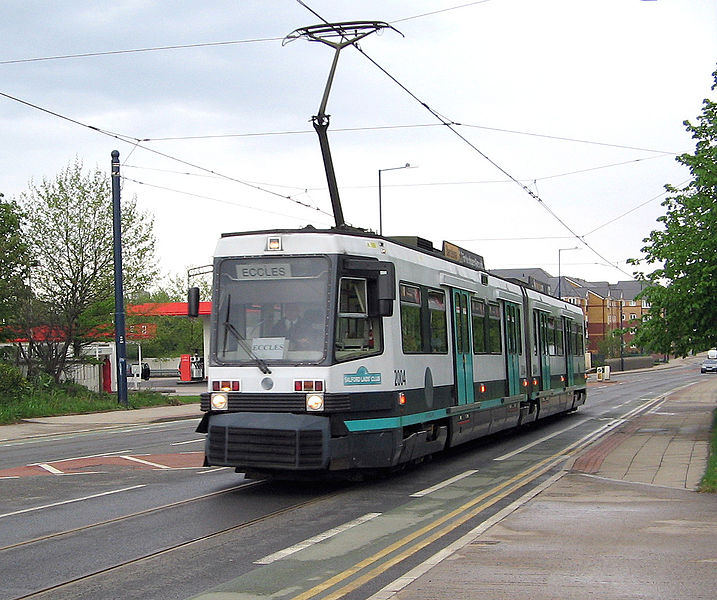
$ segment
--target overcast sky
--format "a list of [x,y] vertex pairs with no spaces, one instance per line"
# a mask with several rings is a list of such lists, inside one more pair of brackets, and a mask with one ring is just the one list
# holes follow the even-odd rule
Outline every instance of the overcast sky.
[[[666,182],[678,186],[690,176],[674,157],[695,147],[682,121],[696,121],[711,85],[717,59],[717,4],[712,0],[483,0],[400,0],[394,1],[304,0],[327,21],[375,20],[388,22],[404,35],[388,30],[363,39],[360,47],[404,88],[351,46],[342,51],[327,108],[331,146],[346,220],[353,225],[378,231],[378,171],[411,163],[417,167],[382,173],[384,235],[418,235],[439,244],[446,239],[484,256],[487,268],[541,267],[557,276],[559,249],[581,248],[562,252],[562,273],[593,280],[619,281],[634,271],[624,261],[639,256],[643,238],[656,228]],[[309,120],[317,113],[334,52],[328,46],[300,40],[282,46],[284,35],[320,20],[294,0],[39,1],[4,0],[0,28],[0,92],[76,121],[72,122],[0,95],[0,193],[16,198],[33,179],[51,178],[77,156],[89,168],[109,169],[111,150],[121,151],[124,197],[137,196],[140,207],[154,215],[158,257],[165,274],[208,263],[221,232],[334,224],[318,142]],[[444,117],[465,140],[441,123],[425,106]],[[195,47],[116,53],[120,51],[188,45]],[[48,59],[60,56],[97,53],[101,55]],[[83,125],[120,135],[116,139]]]

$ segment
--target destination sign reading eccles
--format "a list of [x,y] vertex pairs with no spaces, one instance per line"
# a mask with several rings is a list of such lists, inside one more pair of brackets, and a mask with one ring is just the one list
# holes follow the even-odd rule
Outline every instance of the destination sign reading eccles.
[[274,263],[272,264],[241,264],[237,265],[237,279],[246,280],[282,279],[291,277],[291,271],[289,263],[282,263],[278,264]]

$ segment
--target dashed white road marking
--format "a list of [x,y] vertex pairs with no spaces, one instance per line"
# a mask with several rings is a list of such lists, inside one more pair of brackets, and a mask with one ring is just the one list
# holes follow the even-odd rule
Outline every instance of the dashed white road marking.
[[34,466],[37,466],[53,474],[58,475],[64,474],[64,472],[46,463],[38,463]]
[[118,489],[91,495],[79,498],[67,500],[45,505],[20,510],[4,514],[0,514],[0,518],[2,518],[36,511],[63,505],[82,501],[109,495],[146,487],[145,483],[144,484]]
[[410,497],[416,498],[425,496],[437,490],[441,489],[450,485],[455,482],[463,479],[479,471],[477,470],[470,470],[439,483],[435,485],[410,495]]
[[122,458],[131,461],[157,468],[162,469],[171,469],[172,467],[155,463],[138,458],[133,456],[124,455],[120,457]]
[[571,425],[570,426],[548,435],[523,446],[511,452],[494,459],[496,461],[502,461],[512,457],[547,440],[557,436],[586,422],[590,419],[584,418]]
[[380,516],[381,513],[369,513],[354,520],[310,538],[290,547],[267,556],[254,562],[254,564],[269,564],[330,538],[356,526]]
[[195,439],[179,442],[175,442],[170,445],[172,446],[185,445],[194,443],[205,442],[205,438],[197,438],[199,439]]

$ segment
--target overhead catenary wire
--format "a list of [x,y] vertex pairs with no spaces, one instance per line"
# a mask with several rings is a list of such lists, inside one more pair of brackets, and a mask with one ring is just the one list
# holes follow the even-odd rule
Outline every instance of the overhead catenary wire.
[[[440,114],[426,103],[422,101],[412,92],[359,47],[355,44],[354,47],[373,64],[434,116],[450,131],[492,165],[522,189],[527,194],[536,201],[557,221],[587,248],[607,264],[613,264],[590,244],[549,207],[539,195],[534,192],[526,185],[516,178],[495,161],[488,156],[473,143],[455,129],[454,122]],[[631,277],[629,273],[615,265],[616,269]]]
[[[603,261],[608,264],[613,264],[590,244],[547,205],[541,197],[488,156],[473,143],[454,128],[454,122],[443,116],[420,99],[412,92],[359,47],[355,46],[359,52],[414,99],[439,120],[455,135],[483,158],[517,185],[527,194],[536,201],[557,221],[579,241]],[[631,277],[631,275],[619,267],[615,266],[616,269]]]
[[[121,134],[117,134],[73,120],[68,118],[69,122],[70,121],[89,128],[106,135],[111,135],[117,139],[132,144],[133,147],[130,156],[138,147],[143,149],[165,157],[172,160],[178,160],[182,163],[204,171],[210,175],[206,175],[218,177],[254,187],[261,190],[292,201],[315,210],[319,210],[318,208],[298,201],[290,196],[280,194],[266,190],[255,184],[227,176],[210,169],[206,169],[198,165],[193,164],[139,144],[142,142],[149,142],[150,138],[135,138]],[[669,154],[663,151],[639,148],[614,144],[608,144],[600,142],[589,142],[584,140],[580,140],[555,136],[535,134],[528,132],[519,132],[512,130],[458,123],[441,116],[422,102],[420,103],[432,111],[435,116],[438,116],[440,123],[430,124],[420,126],[448,126],[452,128],[468,127],[499,131],[510,133],[516,133],[526,135],[536,135],[534,136],[577,142],[594,143],[599,145],[612,146],[627,148],[633,148],[651,152],[663,152]],[[262,38],[251,40],[235,40],[227,42],[218,42],[191,44],[172,46],[162,46],[158,47],[129,50],[112,51],[97,53],[87,53],[84,55],[69,55],[54,57],[55,58],[63,58],[80,57],[94,55],[118,54],[123,53],[148,51],[198,47],[207,46],[215,46],[244,43],[279,40],[283,38],[278,37],[276,38]],[[403,21],[432,15],[439,13],[484,3],[491,0],[481,0],[483,1],[463,4],[457,6],[421,14],[393,21],[397,23]],[[522,184],[519,179],[511,177],[507,172],[503,172],[509,177],[512,182],[517,183],[536,200],[543,204],[544,208],[550,212],[550,208],[546,206],[538,193],[530,194],[530,190]],[[472,146],[479,153],[499,170],[501,168],[492,161],[476,147]],[[27,59],[27,61],[51,59],[53,57],[46,57],[35,59]],[[53,114],[62,118],[67,118],[62,115],[48,111]],[[0,64],[5,64],[12,61],[0,61]],[[385,126],[387,128],[400,127],[398,126]],[[561,174],[550,177],[564,176],[566,174]],[[363,128],[355,128],[352,130],[359,130]],[[576,233],[575,237],[581,238]],[[536,181],[543,178],[535,178]],[[553,216],[559,219],[553,212]],[[274,185],[272,184],[261,184],[264,185]],[[598,169],[604,167],[594,167]],[[424,184],[428,186],[434,184]],[[310,130],[306,133],[312,133]],[[299,190],[304,188],[295,188]],[[303,2],[300,3],[305,6]],[[130,157],[128,156],[125,161]],[[342,131],[337,129],[336,131]]]
[[276,41],[281,41],[283,37],[275,38],[262,38],[187,44],[171,45],[141,48],[90,52],[29,58],[1,60],[0,65],[4,65],[61,60],[73,59],[139,53],[185,49],[234,45]]
[[[670,191],[666,189],[659,194],[637,205],[625,212],[613,218],[584,234],[585,236],[590,235],[603,228],[611,224],[644,206],[659,199],[667,194]],[[685,180],[675,187],[679,188],[686,184],[692,180]]]
[[[647,148],[609,142],[589,140],[569,137],[478,125],[456,122],[452,122],[452,126],[471,128],[497,132],[541,138],[560,141],[647,152],[669,156],[674,156],[680,154],[679,152]],[[144,141],[160,142],[167,141],[200,140],[238,138],[304,135],[315,135],[315,131],[307,129],[295,130],[212,134],[154,137],[145,138]],[[445,123],[425,123],[421,124],[407,124],[345,127],[332,129],[332,133],[338,133],[372,131],[408,129],[441,127]]]
[[[148,187],[167,191],[178,194],[211,201],[224,204],[231,206],[284,217],[299,221],[303,220],[302,218],[275,211],[270,210],[219,198],[198,194],[177,189],[150,183],[125,176],[121,176],[121,180]],[[325,214],[330,217],[331,215],[327,213]]]
[[492,0],[477,0],[475,1],[455,6],[423,13],[409,17],[393,20],[392,23],[399,23],[435,15],[461,9],[466,8],[477,5],[486,3]]
[[84,123],[78,120],[59,113],[9,94],[0,91],[0,96],[71,123],[134,146],[133,151],[138,148],[184,165],[254,189],[292,202],[309,209],[328,214],[320,208],[298,200],[290,195],[282,194],[234,177],[228,175],[149,147],[141,145],[145,139],[135,137],[117,133]]
[[[455,129],[457,123],[441,114],[423,101],[363,50],[355,41],[352,45],[367,59],[413,99],[424,108],[449,130],[484,159],[507,177],[538,203],[576,239],[603,261],[607,264],[612,265],[612,263],[591,245],[550,208],[539,195],[534,192],[495,161],[488,156],[473,143]],[[310,7],[302,0],[297,0],[298,4],[305,8],[328,25],[331,25],[328,21]],[[615,264],[616,269],[630,277],[631,275]]]
[[[138,48],[101,51],[92,51],[79,53],[0,60],[0,65],[5,65],[85,58],[99,57],[115,55],[143,53],[176,50],[203,48],[282,41],[285,36],[276,37],[265,37],[235,40],[167,45]],[[475,5],[492,1],[490,0],[477,0],[473,2],[402,18],[393,22],[403,22],[469,7]],[[306,8],[310,10],[306,5],[300,2]]]

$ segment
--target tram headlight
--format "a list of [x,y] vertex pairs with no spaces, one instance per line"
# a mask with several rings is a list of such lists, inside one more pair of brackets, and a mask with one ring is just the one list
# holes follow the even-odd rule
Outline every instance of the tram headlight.
[[228,395],[225,393],[214,393],[211,397],[211,410],[226,410],[228,407]]
[[317,394],[308,394],[306,397],[306,408],[307,412],[319,412],[324,410],[324,398],[323,394]]

